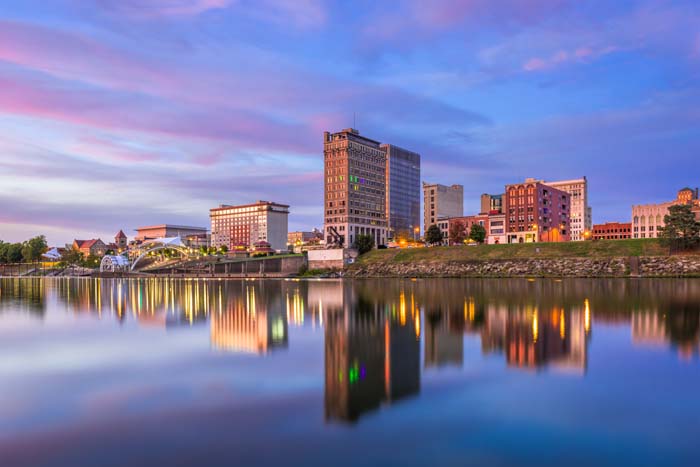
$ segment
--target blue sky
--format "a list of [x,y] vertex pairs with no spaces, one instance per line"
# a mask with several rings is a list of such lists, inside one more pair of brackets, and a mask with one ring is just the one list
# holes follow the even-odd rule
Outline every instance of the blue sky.
[[465,211],[477,212],[480,192],[502,192],[503,185],[531,177],[552,180],[588,176],[594,222],[629,220],[631,204],[670,200],[681,186],[700,186],[700,5],[697,1],[435,0],[431,1],[217,0],[5,0],[0,9],[0,239],[13,242],[44,232],[54,245],[79,237],[110,237],[121,228],[131,237],[136,226],[161,223],[208,225],[208,209],[220,203],[247,203],[261,198],[291,204],[290,229],[309,229],[322,223],[322,132],[351,126],[355,112],[359,130],[370,137],[418,151],[422,156],[424,181],[465,185]]

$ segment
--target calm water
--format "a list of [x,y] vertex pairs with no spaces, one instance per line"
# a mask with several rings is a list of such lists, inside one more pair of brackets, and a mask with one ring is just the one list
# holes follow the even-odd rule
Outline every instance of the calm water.
[[81,466],[194,465],[592,465],[698,465],[700,461],[700,280],[533,280],[213,281],[55,279],[0,279],[0,466],[45,465]]

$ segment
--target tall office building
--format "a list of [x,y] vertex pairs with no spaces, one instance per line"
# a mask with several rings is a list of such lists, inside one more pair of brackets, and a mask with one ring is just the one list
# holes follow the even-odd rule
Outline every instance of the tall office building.
[[423,182],[424,204],[424,231],[432,225],[437,224],[438,219],[463,216],[463,185],[456,185],[448,186]]
[[550,182],[543,181],[544,184],[565,192],[570,195],[570,237],[572,241],[581,241],[586,239],[585,236],[586,231],[590,235],[592,228],[592,210],[588,203],[588,188],[586,176],[582,178],[578,179]]
[[257,203],[237,206],[223,205],[210,210],[211,230],[211,243],[213,247],[225,246],[230,249],[240,246],[252,247],[255,243],[263,241],[269,243],[271,248],[275,250],[286,250],[287,242],[289,206],[267,201],[258,201]]
[[377,141],[361,136],[357,130],[351,128],[335,133],[324,132],[324,236],[327,245],[336,243],[345,247],[351,246],[358,235],[369,235],[373,237],[376,245],[386,244],[387,232],[386,209],[386,152]]
[[420,229],[420,154],[389,144],[383,144],[379,146],[386,151],[386,213],[389,238],[396,239],[410,239],[418,236]]

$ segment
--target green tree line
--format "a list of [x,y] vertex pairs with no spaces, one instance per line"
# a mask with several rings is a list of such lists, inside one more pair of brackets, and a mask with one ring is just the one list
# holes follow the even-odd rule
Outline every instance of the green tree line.
[[40,260],[43,253],[47,252],[47,243],[44,234],[22,242],[11,243],[0,240],[0,263],[9,263],[32,262]]

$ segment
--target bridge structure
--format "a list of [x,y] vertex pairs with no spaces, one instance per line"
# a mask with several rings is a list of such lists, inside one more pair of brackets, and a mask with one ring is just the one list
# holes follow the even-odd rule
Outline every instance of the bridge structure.
[[128,251],[129,271],[135,271],[137,266],[141,260],[154,252],[168,250],[176,251],[185,259],[189,258],[194,255],[194,251],[185,245],[180,237],[164,237],[146,241]]

